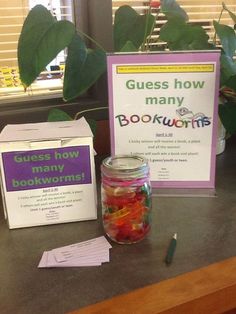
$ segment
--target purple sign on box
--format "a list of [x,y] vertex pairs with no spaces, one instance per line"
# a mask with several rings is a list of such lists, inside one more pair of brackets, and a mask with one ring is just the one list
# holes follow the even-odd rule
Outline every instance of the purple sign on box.
[[80,146],[60,148],[47,149],[28,151],[8,152],[2,153],[4,171],[5,175],[6,189],[8,191],[29,190],[34,189],[69,185],[90,184],[91,182],[90,146],[86,145],[84,146]]

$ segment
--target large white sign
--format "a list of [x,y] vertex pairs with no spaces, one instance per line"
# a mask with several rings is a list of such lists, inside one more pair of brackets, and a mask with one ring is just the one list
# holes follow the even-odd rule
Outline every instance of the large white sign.
[[111,141],[112,154],[136,154],[144,156],[149,160],[151,172],[151,180],[154,187],[185,188],[213,188],[215,179],[215,157],[219,79],[219,59],[220,53],[216,50],[206,52],[192,52],[145,54],[116,54],[108,55],[108,71]]

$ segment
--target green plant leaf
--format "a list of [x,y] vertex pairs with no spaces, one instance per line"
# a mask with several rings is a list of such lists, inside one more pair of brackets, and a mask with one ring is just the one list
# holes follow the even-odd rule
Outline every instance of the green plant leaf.
[[235,25],[236,23],[236,16],[233,12],[228,9],[224,2],[223,1],[222,5],[224,9],[228,12],[234,23]]
[[220,59],[221,72],[220,81],[220,85],[223,86],[227,86],[227,82],[231,77],[236,75],[236,65],[233,59],[234,58],[232,58],[228,56],[223,53],[222,52]]
[[114,41],[115,51],[121,51],[128,41],[133,43],[137,51],[142,44],[150,34],[153,28],[155,22],[155,18],[152,14],[139,15],[134,9],[127,5],[125,5],[116,10],[115,16],[113,32],[114,32]]
[[70,22],[65,20],[57,22],[51,15],[47,9],[41,5],[36,5],[29,13],[25,21],[18,43],[18,59],[20,76],[21,80],[25,86],[29,86],[38,76],[43,69],[56,57],[58,53],[62,50],[69,44],[73,37],[75,32],[75,26]]
[[176,17],[181,19],[185,21],[189,20],[188,19],[188,16],[184,9],[181,8],[178,3],[174,0],[162,0],[161,5],[161,11],[168,19],[171,18],[176,18]]
[[121,48],[120,52],[134,52],[138,51],[137,47],[132,43],[134,42],[129,41],[128,40],[122,48]]
[[54,108],[49,111],[48,120],[48,122],[64,121],[68,121],[73,120],[67,113],[59,109],[55,108]]
[[97,124],[96,120],[92,119],[90,119],[86,118],[86,120],[89,125],[94,137],[96,136]]
[[236,122],[235,124],[236,118],[236,103],[232,102],[227,102],[229,103],[220,104],[219,107],[219,114],[221,121],[225,128],[228,133],[231,134],[231,135],[236,133]]
[[235,33],[233,29],[227,25],[225,25],[221,24],[216,21],[213,21],[213,23],[216,33],[218,36],[221,42],[223,48],[227,56],[233,57],[234,54],[236,49],[236,38]]
[[86,49],[86,47],[79,35],[75,35],[71,43],[68,48],[68,54],[66,62],[64,81],[63,92],[64,99],[67,101],[71,100],[77,97],[87,91],[95,82],[106,70],[106,56],[105,52],[99,49],[92,50],[90,49]]
[[182,19],[176,18],[171,18],[162,26],[160,30],[160,34],[159,39],[168,43],[168,45],[172,45],[174,43],[179,41],[185,32],[185,27],[186,29],[187,25]]
[[188,25],[187,29],[186,27],[185,37],[186,35],[185,41],[187,44],[187,49],[192,50],[199,50],[210,49],[211,46],[210,46],[208,42],[209,38],[205,31],[202,27],[197,25],[193,26],[192,25]]
[[232,76],[228,79],[230,80],[227,80],[225,85],[230,88],[234,90],[235,92],[236,90],[236,74]]
[[40,40],[40,39],[51,25],[53,25],[56,21],[55,17],[53,17],[49,11],[42,5],[36,5],[36,6],[32,8],[26,18],[22,28],[22,32],[27,34],[31,37],[32,36],[28,33],[30,32],[32,28],[37,27],[38,33],[34,33],[36,42]]
[[212,48],[208,41],[209,37],[208,36],[202,27],[198,26],[193,26],[188,24],[182,19],[174,17],[176,18],[170,18],[165,25],[161,27],[160,34],[160,39],[168,43],[169,50],[197,50],[210,49]]

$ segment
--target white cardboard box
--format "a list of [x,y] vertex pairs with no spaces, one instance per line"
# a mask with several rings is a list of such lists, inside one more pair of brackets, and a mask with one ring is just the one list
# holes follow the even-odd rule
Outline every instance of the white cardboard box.
[[93,144],[93,136],[89,126],[84,118],[75,121],[57,122],[50,122],[29,124],[7,125],[0,134],[0,154],[1,176],[1,186],[4,210],[10,229],[24,227],[62,223],[84,220],[97,219],[97,202]]

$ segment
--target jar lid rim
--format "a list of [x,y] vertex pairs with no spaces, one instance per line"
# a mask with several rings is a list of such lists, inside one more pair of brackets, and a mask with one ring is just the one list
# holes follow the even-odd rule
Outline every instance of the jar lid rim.
[[[112,169],[120,172],[135,171],[140,170],[148,166],[148,162],[146,158],[138,155],[117,155],[113,156],[110,156],[103,160],[102,165],[104,167],[107,169]],[[116,165],[112,162],[119,159],[131,159],[139,161],[139,163],[141,164],[132,166],[130,164],[128,168],[124,166],[123,167],[119,164]]]

